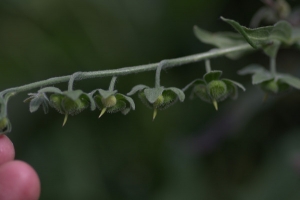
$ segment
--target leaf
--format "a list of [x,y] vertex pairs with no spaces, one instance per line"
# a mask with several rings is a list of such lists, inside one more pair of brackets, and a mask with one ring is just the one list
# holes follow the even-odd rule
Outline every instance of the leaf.
[[222,75],[222,71],[215,70],[210,72],[209,72],[205,74],[203,78],[204,78],[204,79],[207,84],[212,81],[214,80],[218,80],[221,76]]
[[263,71],[255,73],[252,77],[252,84],[254,85],[262,83],[262,82],[270,80],[274,78],[271,74],[270,72],[266,71]]
[[[200,28],[196,26],[194,26],[194,33],[197,38],[202,42],[204,43],[213,45],[219,48],[225,48],[237,46],[242,44],[246,44],[245,40],[244,39],[241,35],[237,33],[225,32],[211,33]],[[236,59],[243,55],[246,52],[241,51],[239,52],[226,54],[226,56],[232,59]]]
[[297,89],[300,89],[300,79],[296,77],[292,76],[288,74],[278,74],[279,81],[280,79],[281,81],[286,83],[291,86]]
[[239,76],[240,75],[253,74],[259,72],[266,71],[264,67],[260,65],[256,64],[252,64],[238,71]]
[[164,88],[162,87],[158,87],[156,88],[148,88],[144,90],[144,92],[145,96],[150,103],[154,103],[162,93],[164,90]]
[[173,87],[169,87],[171,88],[166,88],[165,91],[171,90],[173,92],[178,96],[178,98],[182,103],[184,101],[185,97],[185,96],[184,92],[180,89]]
[[146,88],[150,88],[148,86],[144,85],[137,85],[133,87],[129,93],[126,94],[130,96],[136,93],[138,91],[140,91]]
[[285,21],[281,21],[277,23],[273,26],[267,26],[254,29],[247,28],[241,25],[235,21],[221,17],[221,19],[229,24],[241,34],[250,45],[254,48],[263,48],[266,54],[272,57],[275,57],[279,48],[280,44],[281,43],[285,43],[283,44],[290,45],[291,43],[292,32],[292,28],[289,23]]

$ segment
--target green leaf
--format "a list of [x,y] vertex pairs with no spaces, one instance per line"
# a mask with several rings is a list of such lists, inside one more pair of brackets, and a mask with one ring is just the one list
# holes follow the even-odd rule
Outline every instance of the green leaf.
[[215,70],[210,72],[209,72],[205,74],[203,78],[204,78],[204,79],[207,84],[212,81],[214,80],[218,80],[221,76],[222,75],[222,71]]
[[185,96],[184,92],[180,89],[173,87],[169,87],[171,88],[166,88],[165,91],[171,90],[173,92],[178,96],[178,98],[182,103],[184,101],[185,97]]
[[221,19],[229,24],[241,34],[250,45],[254,48],[262,48],[264,49],[266,54],[270,56],[275,57],[277,53],[279,47],[281,42],[282,43],[288,45],[292,44],[291,43],[292,35],[292,29],[291,25],[287,22],[285,21],[281,21],[277,23],[273,26],[267,26],[254,29],[247,28],[241,25],[235,21],[221,17]]
[[288,74],[278,74],[279,81],[280,79],[281,81],[286,83],[291,86],[297,89],[300,89],[300,79],[296,77],[292,76]]
[[[196,26],[194,26],[194,33],[195,35],[200,41],[204,43],[213,45],[219,48],[225,48],[237,46],[246,43],[244,39],[241,35],[237,33],[225,32],[211,33],[200,28]],[[242,52],[232,53],[226,54],[226,56],[232,59],[236,59],[243,55],[246,52],[240,51]]]
[[164,91],[164,87],[159,87],[155,88],[148,88],[144,90],[144,92],[145,96],[150,103],[154,103],[162,93]]
[[129,93],[126,94],[130,96],[132,95],[139,91],[140,91],[146,88],[150,88],[148,86],[144,85],[137,85],[133,87]]
[[262,83],[262,82],[270,80],[274,78],[271,74],[270,72],[266,71],[263,71],[255,73],[252,77],[252,84],[254,85]]
[[253,74],[259,72],[266,71],[266,69],[262,66],[258,64],[252,64],[238,71],[239,76],[240,75]]

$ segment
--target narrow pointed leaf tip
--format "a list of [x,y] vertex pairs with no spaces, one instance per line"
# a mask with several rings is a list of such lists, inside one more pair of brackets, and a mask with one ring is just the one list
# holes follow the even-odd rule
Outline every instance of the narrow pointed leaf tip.
[[290,45],[294,42],[295,42],[292,38],[292,29],[291,25],[287,22],[285,21],[281,21],[277,23],[273,26],[268,26],[252,29],[242,26],[237,22],[233,20],[224,18],[225,17],[221,17],[222,20],[230,25],[241,34],[244,38],[254,49],[263,48],[265,53],[271,57],[275,57],[279,48],[280,44],[282,43],[286,45]]

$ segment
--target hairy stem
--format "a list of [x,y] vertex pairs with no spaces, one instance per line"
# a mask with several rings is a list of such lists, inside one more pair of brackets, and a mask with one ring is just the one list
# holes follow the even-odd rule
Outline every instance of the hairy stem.
[[118,76],[113,76],[110,83],[109,87],[109,91],[111,91],[111,93],[114,89],[117,77]]
[[[200,61],[225,55],[229,53],[244,51],[249,51],[254,49],[248,44],[244,44],[238,46],[210,51],[193,55],[172,59],[164,60],[164,68],[170,68]],[[81,72],[80,77],[81,81],[82,79],[97,78],[111,76],[122,76],[130,74],[151,71],[157,69],[157,68],[161,62],[158,63],[148,64],[131,67],[119,68],[121,69],[106,70],[87,72]],[[31,90],[36,88],[40,88],[46,86],[69,81],[72,75],[68,75],[66,76],[56,77],[36,82],[17,87],[7,89],[0,92],[0,96],[2,96],[9,92],[17,93]]]
[[68,87],[68,91],[72,91],[73,89],[73,87],[74,81],[80,79],[80,74],[81,76],[82,72],[77,72],[72,75],[71,76],[69,80]]
[[205,60],[206,73],[212,72],[211,71],[211,69],[210,60],[208,59]]
[[155,83],[155,87],[157,88],[160,87],[160,76],[162,68],[165,67],[165,66],[167,62],[167,60],[162,60],[164,61],[161,61],[156,69]]
[[270,57],[270,71],[273,77],[276,79],[276,58],[274,57]]

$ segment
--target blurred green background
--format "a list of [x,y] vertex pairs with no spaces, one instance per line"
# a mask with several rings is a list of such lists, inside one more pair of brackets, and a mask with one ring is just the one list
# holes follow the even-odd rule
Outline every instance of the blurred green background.
[[[14,130],[8,135],[14,143],[16,150],[16,158],[26,161],[35,168],[40,177],[42,186],[41,200],[61,199],[152,200],[291,200],[300,199],[300,121],[299,117],[300,105],[300,93],[295,90],[287,94],[271,97],[266,102],[262,102],[264,94],[256,87],[250,85],[251,78],[236,75],[236,71],[251,63],[258,63],[268,66],[268,58],[260,52],[256,52],[236,61],[220,58],[212,60],[212,68],[223,70],[223,76],[244,83],[248,90],[235,101],[229,99],[220,104],[218,113],[212,106],[197,99],[191,100],[188,97],[184,103],[178,103],[166,110],[159,112],[156,119],[152,122],[152,111],[144,106],[135,95],[136,111],[131,111],[126,117],[121,114],[106,114],[98,120],[99,111],[92,112],[87,110],[76,116],[70,117],[66,125],[62,128],[63,116],[52,109],[47,116],[40,110],[34,114],[29,113],[27,104],[21,103],[27,96],[25,92],[11,99],[9,106],[9,116]],[[247,26],[252,16],[263,4],[259,1],[219,0],[79,0],[0,0],[0,52],[1,90],[53,77],[71,74],[77,71],[88,71],[112,69],[156,62],[164,59],[184,56],[210,50],[211,46],[202,44],[194,37],[192,27],[196,25],[210,31],[232,31],[231,27],[219,20],[220,16],[234,19]],[[176,68],[162,72],[162,84],[168,87],[172,86],[182,88],[192,80],[202,77],[205,72],[203,62]],[[290,72],[294,75],[300,77],[300,61],[299,52],[290,48],[279,51],[278,64],[280,72]],[[136,84],[154,85],[154,72],[139,73],[119,78],[116,87],[119,92],[126,93]],[[97,88],[107,88],[111,78],[85,80],[75,83],[75,88],[88,92]],[[63,90],[67,88],[67,83],[57,85]],[[296,5],[297,1],[291,1],[291,5]]]

